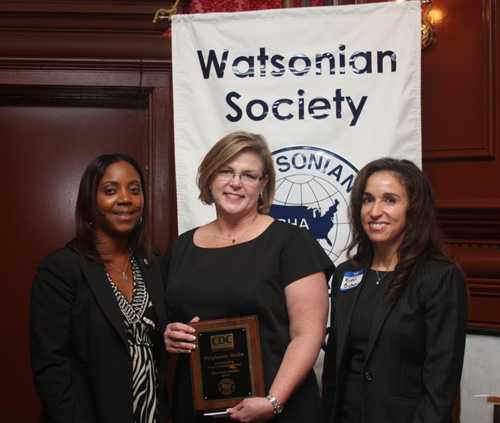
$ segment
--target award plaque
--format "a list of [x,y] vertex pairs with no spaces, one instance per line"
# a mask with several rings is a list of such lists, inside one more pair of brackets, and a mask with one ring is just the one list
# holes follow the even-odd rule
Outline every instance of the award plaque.
[[247,397],[265,396],[259,328],[258,316],[246,316],[242,317],[204,321],[189,324],[196,330],[197,346],[190,356],[194,410],[213,416],[224,415],[226,409],[235,405]]

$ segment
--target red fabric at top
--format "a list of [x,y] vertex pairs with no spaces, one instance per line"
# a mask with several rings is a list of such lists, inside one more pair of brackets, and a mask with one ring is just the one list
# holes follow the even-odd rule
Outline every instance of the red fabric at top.
[[242,11],[264,9],[282,8],[282,0],[215,0],[190,0],[184,8],[184,13],[200,13],[223,12]]
[[[243,11],[265,9],[275,9],[283,7],[283,0],[190,0],[183,8],[183,13],[199,13],[222,12]],[[311,6],[320,6],[325,4],[325,0],[311,0],[307,3]],[[294,0],[293,4],[296,8],[302,5],[302,0]]]
[[[283,0],[188,0],[179,13],[202,13],[225,12],[245,11],[265,9],[278,9],[283,7]],[[322,6],[329,2],[325,0],[309,0],[308,5],[311,6]],[[171,38],[171,29],[169,26],[162,35],[166,38]],[[293,0],[293,7],[298,7],[302,6],[302,0]]]

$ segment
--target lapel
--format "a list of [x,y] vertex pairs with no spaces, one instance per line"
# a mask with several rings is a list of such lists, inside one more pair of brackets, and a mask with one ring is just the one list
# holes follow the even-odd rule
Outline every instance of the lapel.
[[165,298],[162,277],[159,265],[153,265],[150,260],[142,256],[137,256],[137,261],[143,275],[146,287],[156,313],[160,332],[163,333],[163,329],[166,325],[166,321]]
[[[357,268],[353,270],[363,270],[363,276],[360,284],[355,288],[345,291],[341,291],[339,289],[341,281],[337,281],[335,307],[335,328],[336,332],[335,336],[337,341],[336,368],[339,369],[343,360],[346,345],[350,329],[353,312],[363,285],[365,283],[367,270],[366,268]],[[339,321],[337,316],[345,316],[345,319]],[[340,276],[343,278],[344,274]]]
[[114,293],[104,271],[102,264],[81,257],[82,267],[85,278],[96,299],[98,304],[106,317],[117,332],[124,345],[128,350],[126,327]]

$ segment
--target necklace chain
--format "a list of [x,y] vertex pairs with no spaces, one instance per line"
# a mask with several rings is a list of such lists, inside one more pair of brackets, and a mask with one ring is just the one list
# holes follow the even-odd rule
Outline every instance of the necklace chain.
[[243,236],[250,232],[250,231],[253,227],[253,225],[257,219],[259,215],[257,214],[250,223],[247,228],[246,228],[239,234],[230,236],[222,235],[224,234],[220,233],[220,230],[217,226],[217,231],[216,236],[222,239],[229,240],[234,245],[239,238],[241,240]]
[[[125,262],[124,266],[122,270],[116,268],[113,264],[109,263],[105,265],[107,272],[111,280],[110,271],[110,270],[114,270],[114,271],[119,273],[121,276],[123,282],[127,283],[129,278],[127,273],[131,263],[131,258],[129,255],[125,261]],[[110,269],[107,268],[109,267]]]
[[381,275],[380,276],[380,272],[377,270],[375,270],[376,275],[377,279],[375,283],[377,286],[381,284],[389,272],[386,272]]

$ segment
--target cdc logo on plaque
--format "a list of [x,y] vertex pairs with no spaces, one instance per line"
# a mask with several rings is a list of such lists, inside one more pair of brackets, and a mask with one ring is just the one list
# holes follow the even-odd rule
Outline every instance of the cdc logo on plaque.
[[348,160],[333,152],[325,149],[311,146],[295,146],[278,149],[272,153],[276,170],[276,192],[274,202],[270,210],[270,215],[276,219],[308,229],[315,237],[337,266],[344,258],[343,253],[348,244],[350,237],[350,230],[348,210],[349,197],[355,177],[358,171]]

